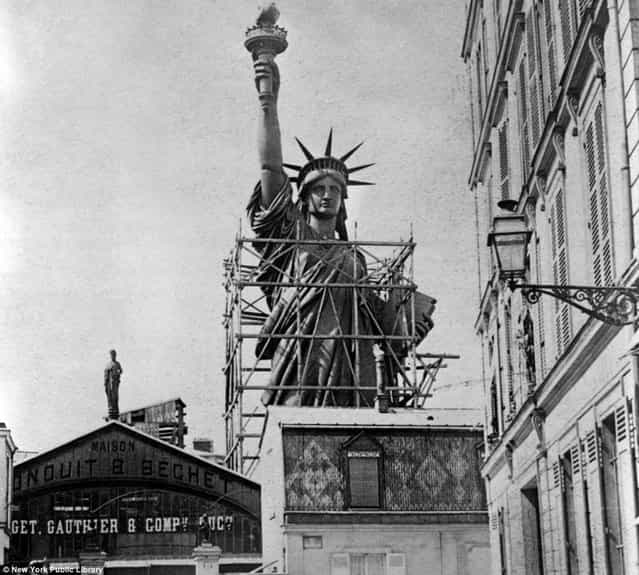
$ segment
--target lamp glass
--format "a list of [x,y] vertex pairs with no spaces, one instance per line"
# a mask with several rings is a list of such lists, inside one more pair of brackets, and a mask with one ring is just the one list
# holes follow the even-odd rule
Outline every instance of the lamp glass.
[[503,216],[494,218],[493,231],[489,236],[489,241],[493,248],[501,276],[507,278],[523,277],[525,273],[525,267],[527,246],[530,233],[526,228],[523,216]]

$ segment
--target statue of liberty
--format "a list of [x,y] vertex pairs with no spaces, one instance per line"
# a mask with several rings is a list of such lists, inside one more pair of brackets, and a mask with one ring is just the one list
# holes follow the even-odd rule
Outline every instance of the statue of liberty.
[[[279,71],[272,54],[259,55],[253,50],[255,79],[259,95],[258,154],[261,167],[261,175],[248,204],[248,216],[256,238],[254,246],[261,256],[258,279],[269,284],[263,287],[270,313],[262,328],[256,349],[257,357],[271,360],[270,387],[262,396],[263,404],[323,406],[373,406],[375,391],[357,388],[375,386],[374,338],[348,337],[365,334],[383,337],[406,323],[396,321],[398,313],[409,314],[408,306],[382,300],[367,286],[351,286],[367,276],[365,258],[348,241],[346,225],[346,202],[349,187],[368,183],[354,180],[349,175],[373,164],[348,168],[345,163],[361,145],[338,157],[333,155],[331,130],[323,156],[316,157],[297,139],[307,163],[302,166],[283,163],[277,104],[280,82]],[[418,303],[415,315],[415,337],[421,341],[432,327],[430,316],[434,307],[434,299],[416,293]],[[272,5],[258,17],[258,28],[281,31],[275,24],[277,14]],[[283,167],[298,171],[295,178],[288,178]],[[293,200],[292,180],[297,185],[297,200]],[[396,344],[394,353],[403,354]],[[276,53],[286,48],[285,42]]]

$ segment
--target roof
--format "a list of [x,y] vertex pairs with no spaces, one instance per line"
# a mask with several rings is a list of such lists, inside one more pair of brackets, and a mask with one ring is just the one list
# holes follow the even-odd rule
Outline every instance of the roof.
[[259,484],[245,476],[226,467],[218,464],[206,458],[168,443],[136,428],[116,420],[110,420],[110,421],[86,433],[71,440],[46,451],[40,452],[36,455],[26,458],[15,466],[16,470],[24,465],[30,464],[40,459],[44,459],[67,449],[69,449],[93,436],[101,433],[112,428],[116,428],[130,435],[137,436],[137,438],[152,444],[159,448],[172,452],[180,456],[193,459],[199,463],[213,467],[221,473],[233,476],[258,488]]
[[180,397],[176,397],[165,400],[155,402],[153,403],[144,405],[134,408],[125,410],[120,412],[120,416],[124,415],[128,413],[135,412],[156,407],[177,402],[184,407],[187,406]]
[[392,409],[387,413],[380,413],[377,409],[363,408],[315,408],[303,407],[271,406],[268,410],[268,417],[270,421],[276,421],[283,426],[347,426],[351,427],[366,426],[404,428],[408,427],[431,428],[472,429],[482,429],[482,409],[467,408],[397,409]]

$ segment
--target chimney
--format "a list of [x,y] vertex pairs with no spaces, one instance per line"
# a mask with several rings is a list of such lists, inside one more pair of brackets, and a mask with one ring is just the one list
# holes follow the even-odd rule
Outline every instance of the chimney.
[[209,453],[213,453],[213,440],[209,438],[195,438],[193,441],[193,449],[199,451]]

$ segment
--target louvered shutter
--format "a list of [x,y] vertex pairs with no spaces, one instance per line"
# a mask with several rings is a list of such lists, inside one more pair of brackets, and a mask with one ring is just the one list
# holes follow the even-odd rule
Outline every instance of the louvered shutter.
[[626,403],[623,404],[615,410],[615,432],[616,436],[618,453],[621,453],[629,448],[629,427]]
[[386,557],[387,557],[387,575],[406,575],[406,563],[405,554],[401,553],[388,553]]
[[589,194],[591,250],[592,255],[593,279],[595,285],[612,285],[614,274],[610,214],[610,205],[607,169],[607,157],[603,117],[603,106],[600,100],[596,105],[586,128],[584,146]]
[[556,54],[555,31],[552,2],[551,0],[544,0],[543,5],[545,38],[546,42],[546,57],[548,82],[547,99],[550,110],[553,107],[557,93],[557,67]]
[[[537,313],[536,327],[537,329],[536,342],[537,371],[537,385],[540,385],[546,374],[546,357],[545,334],[545,319],[543,297],[536,303]],[[534,245],[535,278],[534,279],[535,283],[543,283],[541,271],[541,251],[539,238],[535,232],[533,245]]]
[[588,517],[592,541],[593,556],[597,572],[604,568],[606,553],[604,534],[603,505],[601,474],[601,450],[599,432],[598,428],[587,433],[584,441],[585,471],[586,475],[589,513]]
[[537,53],[535,42],[535,23],[534,6],[529,11],[526,17],[527,55],[528,77],[529,109],[530,136],[530,146],[529,155],[531,159],[534,155],[534,151],[539,141],[541,129],[540,120],[540,88],[538,80]]
[[562,466],[560,459],[552,462],[549,501],[551,508],[551,516],[552,560],[552,564],[557,570],[561,572],[562,556],[561,549],[565,547],[564,536],[564,517],[563,498],[564,480]]
[[528,105],[526,91],[527,86],[525,64],[525,58],[522,56],[519,63],[517,75],[518,110],[519,114],[520,146],[521,154],[522,176],[524,183],[527,181],[530,161],[529,156],[530,140],[528,124]]
[[[559,189],[556,194],[551,209],[551,241],[554,283],[558,285],[568,285],[568,263],[565,210],[563,190]],[[557,356],[561,355],[570,341],[571,333],[570,310],[568,304],[558,299],[554,299],[555,311],[555,331]]]
[[553,510],[549,498],[553,489],[552,468],[548,467],[549,458],[538,458],[538,476],[540,499],[540,512],[543,562],[546,569],[553,565]]
[[350,575],[350,558],[348,553],[335,553],[331,555],[330,561],[331,569],[330,571],[331,575]]
[[564,58],[564,64],[568,61],[576,35],[577,31],[576,11],[575,9],[574,0],[559,0],[559,9],[562,34],[562,43]]
[[587,515],[584,485],[585,484],[584,463],[582,448],[580,441],[570,449],[570,460],[572,468],[572,474],[574,494],[574,508],[576,519],[575,524],[576,546],[577,557],[582,557],[586,556],[589,543],[589,536],[587,526],[585,522]]
[[510,185],[509,176],[510,172],[509,161],[508,138],[508,121],[507,119],[503,121],[498,129],[498,146],[499,158],[500,182],[501,200],[510,199]]
[[507,412],[509,416],[512,416],[515,409],[514,398],[513,363],[512,334],[512,323],[510,309],[505,309],[504,318],[504,336],[506,352],[506,391],[508,404],[507,407]]

